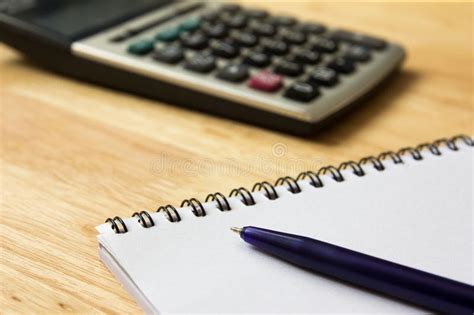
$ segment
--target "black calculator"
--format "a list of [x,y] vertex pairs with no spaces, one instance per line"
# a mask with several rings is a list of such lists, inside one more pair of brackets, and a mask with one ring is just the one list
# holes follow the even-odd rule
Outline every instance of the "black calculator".
[[0,17],[0,39],[49,68],[74,77],[178,105],[299,135],[310,135],[336,114],[348,108],[370,92],[399,67],[405,56],[403,48],[382,38],[341,29],[319,23],[315,11],[315,19],[302,21],[290,16],[227,2],[208,1],[128,0],[41,0],[33,1],[19,0],[4,7]]

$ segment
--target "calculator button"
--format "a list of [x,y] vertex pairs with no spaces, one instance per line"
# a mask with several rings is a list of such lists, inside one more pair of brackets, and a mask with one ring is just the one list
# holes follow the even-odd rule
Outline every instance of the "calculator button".
[[236,57],[239,53],[239,48],[236,46],[228,42],[222,40],[220,41],[216,41],[212,43],[211,44],[211,50],[214,55],[225,58],[232,58]]
[[319,92],[316,86],[310,84],[305,82],[304,82],[299,81],[294,83],[285,91],[284,96],[291,99],[302,102],[308,102],[312,100],[317,96],[319,95]]
[[351,73],[355,70],[354,62],[348,59],[338,57],[329,62],[328,67],[340,73],[346,74],[350,74]]
[[248,68],[247,66],[239,64],[231,64],[226,66],[225,66],[218,71],[217,77],[223,80],[229,81],[232,82],[241,82],[247,79],[249,75]]
[[297,63],[285,60],[280,60],[275,67],[275,72],[279,74],[283,74],[284,75],[293,77],[298,76],[302,74],[304,69],[302,65]]
[[359,62],[365,62],[371,59],[370,51],[368,49],[361,46],[352,46],[344,53],[344,58],[354,61]]
[[201,21],[199,18],[192,18],[183,22],[179,25],[179,29],[182,31],[193,31],[199,28]]
[[236,31],[231,34],[231,38],[235,41],[235,43],[241,46],[247,47],[251,47],[255,46],[258,42],[258,38],[254,35],[250,33]]
[[214,24],[207,23],[203,25],[202,29],[204,33],[208,36],[212,38],[222,38],[226,36],[228,31],[226,26],[224,24],[220,23]]
[[322,24],[316,23],[303,23],[296,26],[295,29],[306,34],[307,35],[315,35],[320,34],[326,31],[326,26],[325,28]]
[[262,42],[262,48],[265,53],[277,55],[282,56],[280,55],[285,55],[288,51],[288,46],[285,42],[271,39],[264,39]]
[[311,51],[306,49],[301,48],[296,50],[295,50],[292,57],[295,62],[305,64],[309,64],[313,65],[318,63],[320,61],[321,57],[319,53]]
[[216,22],[219,18],[220,12],[214,11],[210,11],[205,13],[200,16],[203,21],[212,22]]
[[249,86],[254,89],[260,90],[261,91],[272,92],[276,91],[282,87],[283,81],[283,76],[269,72],[264,70],[258,73],[254,74],[251,78],[249,82]]
[[267,36],[267,37],[275,35],[276,31],[275,27],[272,24],[253,21],[254,22],[250,23],[249,29],[255,34],[261,36]]
[[202,73],[207,73],[213,70],[216,66],[216,58],[211,55],[198,53],[188,58],[187,59],[185,63],[184,67],[189,70]]
[[286,16],[273,16],[269,18],[269,23],[270,23],[276,26],[291,26],[295,24],[296,24],[296,19],[292,17]]
[[338,48],[338,44],[334,41],[329,39],[323,38],[319,38],[318,40],[312,43],[312,49],[318,52],[327,53],[332,53],[336,52]]
[[155,38],[159,41],[166,42],[171,42],[175,40],[179,37],[180,31],[178,28],[168,28],[170,29],[166,29],[156,34]]
[[308,79],[310,84],[311,83],[316,83],[316,84],[329,87],[329,86],[333,86],[338,83],[338,76],[336,71],[332,69],[328,68],[318,68],[311,72]]
[[184,46],[188,48],[195,49],[203,49],[207,47],[208,43],[208,39],[204,34],[200,32],[195,32],[197,33],[185,33],[181,34],[180,38],[183,45]]
[[262,52],[251,52],[245,57],[244,62],[245,63],[252,66],[256,67],[260,67],[260,68],[268,66],[271,62],[271,57],[266,54]]
[[138,41],[128,46],[128,52],[137,55],[145,55],[153,51],[154,47],[154,41],[145,39]]
[[353,33],[346,31],[340,30],[333,32],[330,36],[331,38],[338,41],[343,41],[362,46],[372,49],[381,50],[385,48],[387,44],[384,40],[377,38],[369,36]]
[[227,15],[227,14],[222,17],[222,20],[228,27],[233,28],[240,29],[246,26],[247,24],[247,17],[241,14],[233,15]]
[[303,33],[286,29],[281,34],[281,36],[282,40],[289,44],[302,44],[306,42],[306,37]]
[[248,9],[243,11],[243,14],[250,18],[258,19],[262,19],[267,17],[268,16],[268,12],[264,10],[256,9]]
[[159,49],[153,53],[153,58],[156,60],[167,63],[172,64],[178,63],[179,62],[184,59],[184,54],[183,50],[180,46],[176,45],[169,45]]

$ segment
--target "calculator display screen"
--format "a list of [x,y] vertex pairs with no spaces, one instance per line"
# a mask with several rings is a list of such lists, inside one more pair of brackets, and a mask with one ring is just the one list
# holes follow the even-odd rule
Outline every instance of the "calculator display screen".
[[11,2],[13,5],[2,9],[6,13],[35,26],[48,31],[53,32],[71,39],[75,39],[92,34],[96,31],[121,22],[138,15],[161,6],[171,3],[173,0],[18,0]]

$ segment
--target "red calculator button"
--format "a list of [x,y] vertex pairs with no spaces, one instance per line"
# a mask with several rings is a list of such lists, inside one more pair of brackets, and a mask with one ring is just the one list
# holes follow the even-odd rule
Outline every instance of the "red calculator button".
[[283,79],[281,75],[276,74],[266,71],[261,71],[261,72],[254,74],[249,81],[249,86],[252,88],[263,91],[270,92],[276,91],[282,87]]

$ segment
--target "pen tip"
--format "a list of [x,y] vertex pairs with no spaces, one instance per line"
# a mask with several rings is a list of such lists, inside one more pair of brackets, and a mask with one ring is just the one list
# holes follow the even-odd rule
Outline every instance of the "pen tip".
[[242,230],[242,228],[235,227],[231,227],[231,231],[232,231],[239,234],[239,236]]

